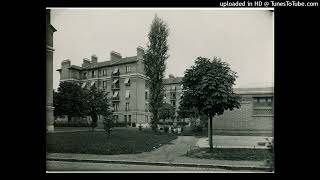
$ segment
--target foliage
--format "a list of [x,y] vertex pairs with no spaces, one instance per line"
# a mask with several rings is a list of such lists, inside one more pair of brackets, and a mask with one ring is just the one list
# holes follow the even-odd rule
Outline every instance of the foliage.
[[136,123],[133,122],[132,125],[132,127],[136,127]]
[[111,116],[104,116],[104,118],[103,122],[105,131],[108,133],[108,138],[109,138],[111,134],[111,130],[113,127],[113,116],[109,115]]
[[149,42],[147,46],[146,52],[143,57],[144,61],[144,68],[146,75],[149,79],[149,83],[150,99],[149,101],[150,111],[153,115],[151,119],[152,126],[155,131],[155,125],[159,120],[159,116],[158,112],[160,107],[161,107],[164,94],[163,89],[164,88],[163,83],[164,74],[166,67],[166,60],[169,58],[168,51],[169,48],[167,40],[169,33],[168,25],[161,19],[155,15],[155,16],[151,25],[150,31],[148,35]]
[[98,116],[101,115],[108,118],[106,119],[109,120],[110,120],[112,115],[112,112],[110,108],[109,100],[106,93],[103,91],[98,90],[95,86],[93,86],[89,88],[91,89],[83,89],[84,93],[84,98],[86,101],[84,112],[87,116],[91,116],[92,120],[91,126],[93,131],[96,126],[97,126]]
[[54,112],[54,116],[59,117],[66,115],[67,115],[68,121],[70,121],[71,117],[82,117],[85,115],[83,110],[85,107],[85,102],[83,97],[84,95],[81,87],[79,84],[72,82],[61,82],[58,88],[56,93],[54,90],[53,97],[53,106],[55,107]]
[[163,103],[161,107],[159,109],[159,118],[164,120],[169,119],[173,119],[175,114],[175,110],[173,106],[172,105],[167,103]]
[[110,108],[109,101],[107,95],[104,91],[99,91],[94,85],[89,89],[82,89],[80,85],[76,83],[72,82],[61,82],[58,89],[58,92],[54,92],[54,108],[55,106],[54,115],[59,116],[67,115],[69,121],[73,117],[78,117],[91,116],[92,120],[91,126],[93,131],[96,126],[97,126],[98,116],[101,115],[108,117],[112,115]]
[[169,127],[167,126],[164,127],[164,132],[167,133],[168,133],[169,129]]
[[237,77],[236,72],[232,71],[228,64],[215,57],[212,60],[207,58],[199,57],[195,60],[195,64],[185,71],[185,75],[182,81],[185,91],[182,98],[182,104],[186,107],[192,108],[196,108],[199,113],[208,115],[210,124],[209,130],[210,134],[209,138],[210,140],[210,149],[213,149],[212,136],[212,119],[215,115],[219,115],[223,114],[225,110],[232,110],[240,107],[240,97],[233,92],[233,86]]
[[142,125],[140,123],[139,127],[139,131],[142,131]]
[[75,122],[64,122],[54,121],[54,127],[87,127],[90,125],[86,122],[81,121]]

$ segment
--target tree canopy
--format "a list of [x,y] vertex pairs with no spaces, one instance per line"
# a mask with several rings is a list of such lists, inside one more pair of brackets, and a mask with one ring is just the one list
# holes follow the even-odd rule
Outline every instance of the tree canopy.
[[68,118],[78,116],[84,116],[85,114],[83,111],[85,105],[83,97],[83,92],[81,86],[76,83],[70,82],[61,82],[56,92],[53,93],[53,106],[55,107],[54,112],[54,116],[62,116],[66,115]]
[[233,86],[237,77],[236,72],[232,71],[227,63],[222,61],[216,57],[211,60],[207,58],[199,57],[195,60],[195,64],[185,71],[185,75],[182,81],[183,86],[186,90],[182,99],[182,103],[189,107],[195,107],[198,111],[211,116],[219,115],[223,114],[225,110],[232,110],[240,107],[240,97],[233,92]]
[[196,108],[200,114],[206,114],[209,118],[209,135],[210,149],[213,150],[212,135],[212,119],[215,115],[219,115],[223,114],[225,110],[232,110],[240,107],[240,97],[233,92],[233,86],[237,77],[236,72],[232,71],[228,63],[222,61],[216,57],[211,60],[207,58],[199,57],[195,60],[195,64],[185,71],[185,75],[182,81],[183,86],[186,91],[183,96],[182,101],[184,108],[189,107],[189,109]]
[[53,98],[55,110],[54,111],[55,116],[61,116],[66,115],[69,117],[79,117],[90,116],[92,119],[91,127],[94,129],[97,125],[98,116],[101,115],[107,117],[111,116],[112,112],[110,108],[109,100],[106,93],[98,89],[94,86],[87,88],[83,89],[79,84],[72,82],[61,82],[58,89],[58,92],[54,92],[54,98]]
[[175,114],[175,110],[173,106],[172,105],[167,103],[162,103],[164,104],[160,107],[159,112],[159,118],[164,120],[169,119],[170,119],[174,118]]
[[159,108],[161,107],[164,94],[163,91],[163,82],[164,74],[166,67],[166,60],[169,58],[168,51],[169,48],[167,39],[169,32],[168,25],[161,19],[156,14],[152,22],[148,37],[149,40],[146,51],[143,57],[144,61],[144,68],[146,75],[149,79],[149,84],[150,98],[149,102],[150,110],[153,114],[151,121],[154,128],[159,119]]

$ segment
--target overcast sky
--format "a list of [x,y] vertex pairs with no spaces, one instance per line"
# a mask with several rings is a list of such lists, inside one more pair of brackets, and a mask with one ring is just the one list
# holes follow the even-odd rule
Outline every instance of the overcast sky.
[[57,89],[59,82],[59,73],[55,70],[60,68],[61,62],[65,59],[70,59],[72,65],[76,65],[81,66],[84,57],[90,58],[92,54],[98,55],[98,62],[109,60],[111,50],[119,52],[123,57],[136,55],[136,50],[137,46],[146,47],[148,34],[152,20],[155,14],[167,22],[170,30],[169,39],[170,56],[167,62],[166,77],[170,74],[177,76],[183,76],[185,70],[194,64],[194,60],[199,56],[210,58],[217,56],[228,62],[233,70],[237,72],[239,77],[236,81],[236,87],[254,87],[269,86],[273,85],[274,73],[274,44],[273,23],[274,17],[273,13],[267,10],[224,10],[211,9],[201,10],[197,9],[187,10],[168,10],[152,9],[144,10],[138,9],[134,10],[114,9],[53,9],[51,12],[51,23],[57,30],[54,34],[54,47],[53,68],[54,72],[53,81],[53,88]]

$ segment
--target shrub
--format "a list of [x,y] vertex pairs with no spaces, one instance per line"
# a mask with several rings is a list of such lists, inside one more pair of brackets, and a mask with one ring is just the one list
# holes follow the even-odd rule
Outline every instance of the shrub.
[[188,125],[190,123],[186,122],[177,122],[177,125],[184,126]]
[[113,126],[114,127],[125,127],[126,125],[126,123],[124,122],[116,122],[118,123],[114,123]]
[[164,128],[164,132],[167,133],[168,133],[169,127],[165,126]]
[[140,123],[139,127],[139,131],[142,131],[142,125]]
[[57,127],[87,127],[90,125],[86,122],[81,121],[73,122],[64,122],[54,121],[54,126]]
[[202,126],[196,126],[194,127],[193,127],[192,131],[195,132],[202,132],[203,128]]
[[132,127],[136,127],[136,123],[132,123]]

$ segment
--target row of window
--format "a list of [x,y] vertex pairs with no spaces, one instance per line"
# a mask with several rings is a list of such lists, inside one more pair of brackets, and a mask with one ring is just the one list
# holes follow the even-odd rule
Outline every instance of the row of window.
[[[119,79],[115,79],[112,84],[113,84],[112,87],[113,88],[119,88]],[[130,86],[130,78],[126,78],[124,82],[124,83],[126,86]],[[102,88],[106,88],[107,86],[107,81],[105,80],[106,81],[102,81]],[[97,87],[97,83],[96,85],[95,81],[92,81],[90,85],[90,86],[94,86],[93,85]],[[86,87],[87,86],[87,82],[85,82],[82,84],[82,88]]]
[[[100,74],[100,76],[107,76],[107,70],[105,69],[101,69],[103,70],[98,70],[98,71]],[[118,74],[120,73],[120,71],[118,67],[117,67],[112,71],[111,75]],[[96,76],[96,72],[97,71],[93,70],[91,72],[91,78],[97,77]],[[131,68],[130,66],[126,66],[125,71],[126,73],[131,72]],[[83,75],[83,79],[86,79],[87,77],[87,72],[84,72]]]
[[[167,87],[167,90],[172,91],[176,91],[177,90],[177,86],[174,85],[172,86]],[[183,89],[183,85],[180,85],[180,89]]]

